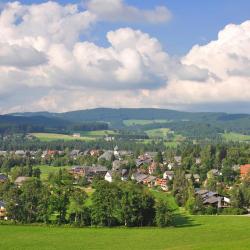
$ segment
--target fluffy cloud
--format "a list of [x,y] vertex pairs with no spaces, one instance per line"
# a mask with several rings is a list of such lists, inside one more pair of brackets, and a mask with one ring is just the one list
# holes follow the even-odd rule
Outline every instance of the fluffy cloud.
[[140,22],[159,23],[166,22],[171,18],[171,14],[169,10],[164,6],[158,6],[153,10],[142,10],[137,8],[133,6],[128,5],[122,0],[89,0],[86,5],[89,10],[97,15],[98,19],[106,21],[121,22]]
[[6,43],[23,45],[28,44],[32,44],[37,50],[44,50],[52,43],[63,43],[64,45],[69,47],[73,45],[78,41],[81,34],[89,28],[92,24],[96,22],[96,15],[87,10],[82,12],[78,9],[77,5],[67,5],[63,6],[55,2],[48,2],[40,4],[24,5],[18,2],[13,2],[5,5],[0,16],[0,33],[1,41]]
[[0,44],[0,65],[3,66],[24,67],[28,67],[37,66],[39,65],[47,62],[46,56],[44,53],[40,52],[34,48],[29,46],[30,47],[23,47],[18,45]]
[[77,42],[70,50],[62,44],[51,44],[47,52],[49,60],[48,66],[43,68],[49,78],[49,80],[55,84],[59,83],[65,87],[93,87],[101,89],[109,89],[113,90],[126,89],[149,88],[155,88],[159,87],[166,82],[167,74],[167,66],[170,62],[168,55],[162,49],[158,41],[152,38],[147,34],[129,28],[125,28],[110,32],[107,35],[110,46],[106,48],[101,47],[89,42]]
[[[5,5],[0,14],[0,113],[28,110],[45,110],[62,111],[85,108],[102,107],[149,107],[189,108],[217,103],[222,104],[232,102],[248,102],[250,94],[250,21],[237,25],[228,25],[218,35],[218,39],[202,46],[196,45],[182,58],[172,58],[162,47],[158,40],[141,31],[128,28],[123,28],[108,32],[106,38],[109,43],[108,47],[101,47],[91,42],[83,40],[82,35],[87,31],[99,20],[108,20],[105,15],[109,16],[108,11],[114,11],[124,18],[115,21],[123,21],[136,19],[150,21],[149,16],[159,15],[158,21],[164,19],[156,10],[148,11],[143,11],[127,5],[122,1],[108,0],[113,2],[112,8],[101,11],[104,6],[101,1],[88,1],[87,9],[81,11],[77,5],[61,5],[55,2],[49,2],[41,4],[25,5],[16,2]],[[114,14],[112,18],[118,18]]]
[[250,20],[238,25],[229,24],[218,34],[218,39],[203,46],[195,45],[186,56],[182,59],[182,63],[186,65],[196,65],[209,71],[210,77],[205,81],[201,83],[195,82],[191,82],[179,81],[168,86],[167,92],[170,93],[174,92],[176,95],[181,97],[189,103],[225,102],[238,101],[243,101],[248,102],[250,95]]
[[[167,54],[163,51],[159,42],[147,34],[127,28],[121,29],[107,33],[107,39],[111,46],[103,48],[87,41],[81,41],[83,33],[87,31],[92,25],[102,18],[90,9],[80,10],[77,5],[61,5],[55,2],[49,2],[40,4],[24,5],[18,2],[14,2],[5,4],[0,13],[0,96],[1,112],[30,108],[45,109],[56,106],[60,109],[64,109],[63,105],[58,106],[52,103],[60,102],[60,97],[54,98],[51,93],[57,93],[63,96],[66,92],[74,97],[76,93],[84,93],[89,100],[90,93],[98,93],[92,97],[92,104],[99,94],[102,95],[103,91],[135,90],[143,88],[156,88],[165,83],[165,76],[164,67],[160,69],[159,64],[165,65],[169,59]],[[122,7],[132,9],[121,2]],[[140,11],[135,9],[138,16]],[[65,109],[69,108],[70,102]]]

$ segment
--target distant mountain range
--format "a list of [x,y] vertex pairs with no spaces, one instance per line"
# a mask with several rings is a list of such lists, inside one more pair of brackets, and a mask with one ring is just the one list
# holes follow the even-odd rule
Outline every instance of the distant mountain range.
[[[36,112],[14,113],[0,116],[0,133],[2,128],[11,127],[18,127],[22,129],[22,125],[27,129],[30,125],[30,130],[34,129],[39,130],[41,126],[44,130],[53,129],[71,129],[76,124],[84,124],[88,123],[93,124],[96,122],[101,122],[108,123],[111,128],[124,128],[125,126],[123,122],[125,120],[156,120],[156,122],[161,119],[170,121],[180,128],[184,124],[186,126],[192,124],[205,124],[211,127],[219,128],[225,130],[250,134],[250,114],[234,114],[210,112],[187,112],[164,109],[142,108],[131,109],[129,108],[114,109],[108,108],[96,108],[98,109],[93,109],[74,111],[62,113]],[[155,123],[153,127],[158,127]],[[159,127],[164,125],[159,125]]]
[[234,114],[211,112],[188,112],[171,110],[165,109],[143,108],[123,108],[119,109],[105,108],[95,108],[97,109],[92,109],[73,111],[61,113],[39,112],[35,112],[13,113],[7,116],[24,117],[37,117],[56,118],[65,120],[73,122],[98,121],[104,121],[108,122],[116,120],[128,120],[132,119],[145,120],[152,120],[163,119],[175,121],[182,121],[186,120],[195,121],[206,121],[208,118],[208,121],[232,121],[242,119],[250,119],[250,114]]

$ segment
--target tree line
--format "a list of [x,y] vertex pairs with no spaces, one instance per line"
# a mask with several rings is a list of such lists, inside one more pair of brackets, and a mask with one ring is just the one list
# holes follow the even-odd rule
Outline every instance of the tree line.
[[119,182],[111,183],[96,180],[93,185],[95,192],[90,196],[80,187],[74,186],[72,177],[67,171],[61,170],[56,173],[50,175],[48,182],[42,182],[37,178],[31,178],[23,183],[20,187],[10,182],[6,183],[0,185],[0,199],[5,201],[8,218],[17,223],[26,223],[67,224],[71,224],[77,226],[100,226],[104,227],[121,226],[131,227],[156,226],[163,227],[173,225],[173,212],[165,201],[159,200],[158,202],[147,189],[140,185],[130,182],[125,183]]

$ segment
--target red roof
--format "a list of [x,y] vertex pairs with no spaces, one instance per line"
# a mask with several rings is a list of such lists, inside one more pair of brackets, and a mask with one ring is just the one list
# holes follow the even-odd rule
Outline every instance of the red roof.
[[157,178],[156,181],[156,185],[166,185],[167,184],[167,180],[165,179]]
[[246,174],[250,173],[250,164],[245,164],[247,165],[241,165],[240,168],[240,174],[243,175],[248,175]]

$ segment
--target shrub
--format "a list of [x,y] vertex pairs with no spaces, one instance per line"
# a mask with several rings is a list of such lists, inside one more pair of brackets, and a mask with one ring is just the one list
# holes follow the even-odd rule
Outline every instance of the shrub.
[[238,215],[247,214],[247,210],[246,209],[238,208],[224,208],[221,212],[221,214],[226,215]]

